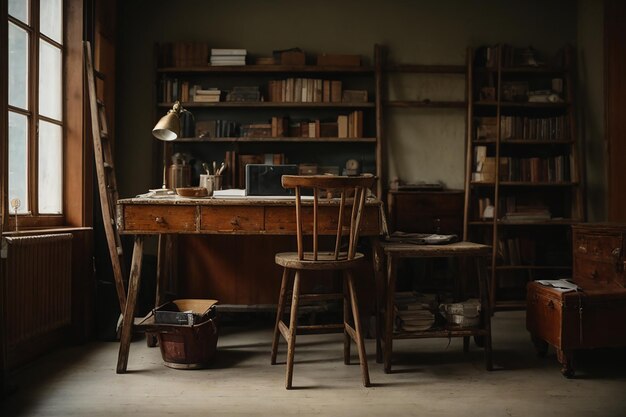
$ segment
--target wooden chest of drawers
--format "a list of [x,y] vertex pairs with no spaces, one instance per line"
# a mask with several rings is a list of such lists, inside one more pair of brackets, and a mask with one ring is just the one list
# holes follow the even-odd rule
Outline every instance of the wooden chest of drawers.
[[593,288],[617,285],[625,288],[626,282],[624,271],[625,262],[624,257],[624,248],[626,240],[626,225],[604,224],[581,224],[572,226],[573,234],[573,278],[582,288]]
[[564,293],[535,282],[528,283],[526,324],[539,354],[545,354],[549,345],[555,346],[557,356],[562,365],[562,373],[567,377],[574,376],[574,350],[626,346],[626,291],[624,277],[624,245],[626,233],[626,225],[598,224],[582,224],[573,226],[573,280],[582,290]]
[[388,202],[389,223],[390,232],[397,231],[427,233],[456,234],[461,237],[463,226],[463,214],[464,194],[463,190],[446,190],[442,191],[390,191],[387,198]]

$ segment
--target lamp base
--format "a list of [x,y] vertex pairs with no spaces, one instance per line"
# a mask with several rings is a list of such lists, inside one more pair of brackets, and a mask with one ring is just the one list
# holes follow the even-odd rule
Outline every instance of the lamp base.
[[156,189],[149,189],[149,191],[152,195],[156,196],[173,195],[175,194],[174,190],[165,188],[158,188]]

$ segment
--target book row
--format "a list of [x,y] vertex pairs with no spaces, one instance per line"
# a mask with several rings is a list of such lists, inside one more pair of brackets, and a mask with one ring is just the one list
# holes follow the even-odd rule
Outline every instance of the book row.
[[[499,214],[500,220],[505,221],[521,222],[546,221],[552,219],[552,214],[550,208],[545,204],[538,201],[521,204],[517,204],[515,196],[509,196],[500,199]],[[494,207],[491,198],[487,197],[477,198],[477,210],[478,217],[482,220],[486,220],[493,219],[494,215]]]
[[354,111],[346,115],[339,115],[336,121],[329,122],[319,120],[293,121],[286,117],[274,117],[267,123],[241,123],[229,120],[197,120],[193,129],[185,125],[183,131],[190,132],[188,137],[192,136],[195,130],[195,137],[208,139],[215,138],[237,137],[266,138],[294,137],[311,138],[331,137],[344,138],[363,138],[363,111]]
[[[570,137],[570,129],[569,118],[565,116],[549,117],[539,118],[516,116],[501,116],[500,121],[500,138],[503,140],[536,140],[540,141],[563,140],[568,140]],[[495,139],[497,136],[498,123],[496,117],[479,117],[477,121],[476,139]]]
[[343,90],[341,80],[330,80],[303,78],[288,78],[288,79],[268,81],[268,101],[273,102],[340,102],[363,103],[368,101],[368,94],[366,90]]
[[[570,168],[572,164],[571,156],[567,155],[561,155],[553,157],[536,157],[526,158],[504,157],[500,157],[499,177],[499,181],[514,182],[553,183],[576,181],[578,179],[572,176]],[[496,158],[492,157],[485,157],[482,162],[477,165],[477,169],[472,174],[472,182],[484,182],[491,183],[495,182],[496,169]]]
[[215,87],[206,88],[198,84],[193,84],[186,80],[175,78],[162,77],[159,83],[159,101],[168,103],[179,101],[184,103],[197,102],[243,101],[250,102],[268,101],[273,102],[313,103],[334,102],[364,103],[368,101],[368,92],[364,90],[343,90],[341,81],[303,78],[291,78],[283,80],[275,80],[269,81],[266,94],[262,94],[260,86],[236,86],[225,92]]

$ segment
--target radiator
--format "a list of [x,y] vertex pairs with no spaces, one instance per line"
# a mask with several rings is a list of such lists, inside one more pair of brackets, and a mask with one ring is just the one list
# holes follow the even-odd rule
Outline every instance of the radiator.
[[18,349],[22,346],[26,346],[71,323],[71,266],[72,234],[37,235],[14,237],[6,237],[6,246],[5,303],[5,341],[7,350]]

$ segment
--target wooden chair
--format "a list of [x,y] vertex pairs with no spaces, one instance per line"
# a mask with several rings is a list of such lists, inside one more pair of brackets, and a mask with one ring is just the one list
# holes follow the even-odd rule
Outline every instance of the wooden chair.
[[[275,365],[280,333],[287,342],[286,388],[291,389],[292,383],[296,333],[321,333],[325,330],[344,330],[344,363],[349,364],[351,338],[355,341],[359,356],[363,385],[369,387],[370,383],[366,354],[362,335],[358,304],[355,288],[353,271],[364,261],[364,255],[356,251],[367,190],[375,184],[375,176],[350,177],[330,176],[282,176],[282,184],[284,188],[295,189],[296,201],[297,252],[277,253],[275,259],[276,263],[284,268],[283,273],[272,345],[271,364]],[[323,301],[335,298],[343,298],[343,323],[332,325],[320,325],[298,326],[298,306],[301,300]],[[302,271],[333,271],[342,271],[344,294],[300,294]],[[319,225],[318,218],[319,210],[336,210],[336,224]],[[289,326],[284,323],[282,319],[287,301],[287,287],[294,271]],[[332,251],[320,251],[318,237],[322,234],[335,235],[335,245]],[[312,251],[305,253],[303,239],[305,233],[312,233]],[[303,203],[303,189],[313,189],[313,204]],[[347,236],[347,249],[342,251],[341,244]],[[352,312],[354,326],[350,324],[350,305]],[[306,279],[314,279],[313,274],[308,274]]]

